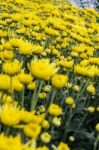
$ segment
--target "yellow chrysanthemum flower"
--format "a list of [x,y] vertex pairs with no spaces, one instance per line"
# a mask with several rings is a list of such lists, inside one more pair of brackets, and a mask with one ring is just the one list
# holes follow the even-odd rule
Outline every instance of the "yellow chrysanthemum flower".
[[55,104],[51,104],[48,109],[48,111],[50,115],[57,116],[62,115],[62,108]]
[[3,134],[1,134],[0,137],[0,142],[1,140],[0,145],[0,150],[22,150],[23,149],[23,145],[22,145],[20,136],[13,137],[11,136],[8,137]]
[[30,64],[30,70],[33,76],[39,79],[45,80],[49,80],[51,76],[55,74],[56,73],[58,69],[54,67],[56,66],[54,64],[50,64],[49,60],[47,59],[43,59],[36,61],[32,60]]
[[41,137],[41,141],[44,143],[49,143],[51,139],[51,135],[49,133],[45,132],[43,133],[42,133],[40,137]]
[[13,126],[18,124],[21,120],[21,116],[19,108],[11,104],[7,104],[3,105],[0,111],[0,119],[2,123],[9,126]]
[[66,150],[70,150],[69,146],[66,144],[62,142],[58,145],[57,150],[64,150],[62,149]]
[[56,88],[60,88],[59,89],[63,88],[68,80],[68,76],[66,75],[59,74],[55,74],[51,79],[52,86]]
[[21,63],[16,59],[10,62],[7,62],[3,63],[2,68],[2,69],[5,73],[10,75],[14,75],[20,71],[22,66],[22,61]]
[[[23,129],[26,136],[29,137],[36,139],[37,139],[37,138],[41,131],[41,126],[37,124],[33,123],[29,123],[31,124],[26,125]],[[34,133],[34,131],[35,131],[35,132]]]
[[8,90],[10,87],[10,77],[8,75],[2,74],[0,76],[0,90]]
[[20,74],[19,73],[18,77],[21,83],[26,84],[26,85],[32,82],[33,78],[30,74],[24,72],[24,70],[22,70]]
[[95,86],[94,88],[93,84],[90,84],[87,88],[87,90],[90,94],[95,95]]

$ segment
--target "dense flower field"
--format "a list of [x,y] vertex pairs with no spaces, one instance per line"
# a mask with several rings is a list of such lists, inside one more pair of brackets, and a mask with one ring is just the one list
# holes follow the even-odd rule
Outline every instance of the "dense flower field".
[[46,1],[48,0],[0,0],[0,150],[99,150],[99,21],[98,23],[99,15],[94,9],[90,8],[82,9],[74,6],[68,2],[59,0],[53,1],[55,0]]

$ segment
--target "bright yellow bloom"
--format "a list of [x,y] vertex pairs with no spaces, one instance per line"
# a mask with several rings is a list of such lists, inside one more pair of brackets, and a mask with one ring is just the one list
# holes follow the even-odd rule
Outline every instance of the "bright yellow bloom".
[[10,75],[14,75],[20,71],[22,66],[22,63],[21,63],[16,59],[11,62],[7,62],[3,63],[2,68],[4,72]]
[[34,61],[32,60],[30,64],[30,70],[33,76],[37,78],[45,80],[49,80],[51,76],[55,74],[57,70],[54,65],[55,64],[50,64],[48,60],[46,59],[40,59],[42,60]]
[[12,101],[12,97],[10,95],[4,94],[2,93],[4,92],[0,92],[0,103],[11,103]]
[[45,99],[47,95],[46,94],[45,92],[40,92],[42,93],[39,93],[38,97],[41,99]]
[[68,76],[66,75],[59,74],[55,74],[51,79],[52,86],[56,88],[60,88],[59,89],[63,88],[68,80]]
[[4,48],[8,50],[12,50],[13,49],[11,43],[9,42],[7,42],[3,44]]
[[32,52],[35,54],[41,54],[43,52],[44,48],[42,46],[38,45],[33,45],[32,48]]
[[51,28],[47,28],[46,26],[45,30],[45,34],[46,33],[49,35],[55,36],[59,36],[59,32],[58,31]]
[[19,47],[19,43],[23,41],[22,39],[15,38],[11,38],[9,42],[10,42],[13,47]]
[[7,75],[3,74],[3,76],[1,73],[0,78],[0,90],[8,90],[10,87],[10,77]]
[[37,124],[41,124],[42,122],[45,118],[45,113],[41,113],[43,114],[35,115],[35,113],[32,117],[32,122]]
[[73,60],[67,61],[67,59],[62,60],[60,61],[60,65],[68,69],[71,69],[73,67],[74,61]]
[[20,74],[19,73],[18,77],[21,83],[26,84],[28,84],[32,82],[33,78],[30,74],[26,73],[24,73],[23,69]]
[[22,150],[23,148],[23,146],[21,142],[21,138],[18,136],[14,137],[10,136],[8,137],[3,134],[1,134],[0,137],[0,142],[1,140],[0,145],[0,150]]
[[90,84],[87,88],[87,90],[90,94],[95,95],[95,86],[94,88],[93,84]]
[[65,104],[72,105],[74,104],[74,101],[72,97],[67,97],[69,98],[66,98],[65,102],[67,103]]
[[42,128],[48,129],[50,125],[48,121],[47,120],[43,120],[42,125],[41,123]]
[[57,150],[70,150],[69,146],[66,144],[62,142],[58,145]]
[[13,90],[18,91],[22,91],[24,87],[22,83],[20,81],[17,76],[16,76],[12,78],[12,86]]
[[25,123],[30,123],[33,119],[33,115],[34,113],[33,112],[29,112],[23,109],[22,111],[21,109],[21,121]]
[[41,126],[37,124],[33,123],[29,123],[31,124],[25,125],[25,127],[23,129],[26,136],[29,137],[36,139],[37,139],[37,138],[41,131]]
[[21,41],[19,44],[19,48],[20,54],[26,55],[30,55],[32,51],[32,44],[24,41]]
[[2,54],[1,59],[4,60],[11,60],[14,56],[14,55],[13,51],[9,50],[6,50],[2,52]]
[[0,30],[0,37],[5,37],[9,34],[5,31]]
[[48,109],[49,114],[55,116],[63,115],[62,114],[62,108],[60,107],[56,104],[51,104]]
[[49,148],[45,146],[41,146],[43,147],[38,147],[37,150],[49,150]]
[[36,87],[36,82],[34,81],[35,82],[31,82],[31,83],[27,85],[27,88],[30,90],[34,90]]
[[21,120],[21,114],[19,108],[11,104],[7,104],[3,105],[0,111],[0,119],[2,123],[9,126],[13,126],[18,124]]
[[40,137],[41,137],[41,141],[44,143],[49,143],[51,139],[51,135],[49,133],[45,132],[43,133],[42,133]]

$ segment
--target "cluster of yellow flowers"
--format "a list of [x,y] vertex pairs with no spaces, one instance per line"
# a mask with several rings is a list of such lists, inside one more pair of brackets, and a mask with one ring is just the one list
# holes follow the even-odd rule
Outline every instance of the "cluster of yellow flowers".
[[[98,20],[99,16],[98,12],[91,8],[82,9],[72,5],[72,4],[65,0],[49,0],[51,1],[43,0],[0,0],[0,150],[65,150],[76,149],[77,142],[79,137],[79,133],[87,135],[91,132],[95,134],[91,135],[86,138],[93,136],[90,144],[93,145],[95,150],[98,148],[99,134],[99,125],[98,121],[99,111],[99,57],[99,24]],[[95,130],[93,132],[93,127],[88,127],[92,120],[93,120],[92,124]],[[85,132],[81,132],[84,127]],[[88,149],[79,147],[78,149]],[[79,112],[79,117],[77,116]],[[94,114],[94,116],[90,116]],[[93,119],[89,118],[93,117]]]

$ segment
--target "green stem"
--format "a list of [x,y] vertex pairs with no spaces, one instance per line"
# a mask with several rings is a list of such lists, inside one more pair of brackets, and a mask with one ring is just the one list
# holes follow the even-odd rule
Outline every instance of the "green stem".
[[22,108],[24,105],[24,99],[25,87],[24,87],[22,91],[21,104]]
[[88,99],[88,95],[87,93],[86,100],[84,101],[83,108],[86,106]]
[[65,126],[65,127],[64,140],[67,138],[67,135],[69,128],[72,117],[74,114],[72,112],[72,108],[70,108],[67,120]]
[[97,146],[99,141],[99,134],[98,134],[94,143],[94,147],[93,150],[97,150]]
[[57,91],[58,90],[53,88],[52,93],[52,97],[51,98],[50,103],[51,105],[54,101],[55,96]]
[[[42,87],[44,81],[40,81],[40,83],[41,84],[37,85],[36,89],[35,89],[32,97],[31,106],[30,111],[31,109],[31,111],[35,109],[38,99],[38,96],[41,91]],[[38,88],[38,92],[37,89],[37,87]],[[38,86],[39,86],[40,87],[38,87]]]
[[82,119],[78,127],[77,126],[77,130],[79,130],[87,116],[87,112]]
[[36,96],[37,90],[37,84],[36,87],[33,93],[32,97],[30,110],[33,110],[34,108],[34,104]]
[[5,128],[5,135],[9,135],[10,129],[10,127],[8,126],[6,127]]
[[[83,87],[83,81],[81,85],[81,89],[76,98],[76,97],[75,102],[77,102],[80,96],[82,96],[88,84],[89,84],[89,80],[86,81],[85,86]],[[83,89],[82,89],[83,88]]]

